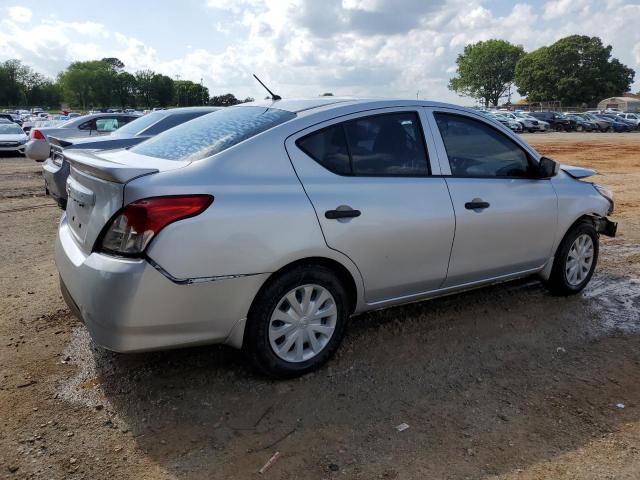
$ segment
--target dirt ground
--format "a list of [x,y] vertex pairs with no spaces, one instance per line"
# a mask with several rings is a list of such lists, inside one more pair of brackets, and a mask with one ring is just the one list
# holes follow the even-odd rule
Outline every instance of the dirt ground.
[[[570,298],[552,298],[536,280],[522,280],[460,295],[354,317],[338,356],[319,372],[291,381],[270,381],[248,369],[240,353],[225,347],[207,347],[148,354],[118,355],[93,346],[83,326],[68,313],[59,293],[52,246],[60,211],[44,194],[40,166],[24,158],[0,158],[0,478],[89,479],[259,478],[284,479],[639,479],[640,467],[640,134],[552,134],[525,135],[543,153],[565,163],[596,167],[603,175],[597,180],[612,187],[618,196],[615,217],[620,223],[618,239],[604,239],[597,274],[582,295]],[[262,476],[257,471],[277,451],[282,453],[276,464]],[[399,433],[395,427],[404,421],[410,428]]]

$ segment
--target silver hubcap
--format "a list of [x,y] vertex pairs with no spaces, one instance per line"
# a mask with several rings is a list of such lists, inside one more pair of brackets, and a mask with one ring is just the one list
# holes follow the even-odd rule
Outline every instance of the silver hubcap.
[[302,362],[313,358],[325,348],[334,333],[337,320],[337,309],[335,300],[329,291],[323,287],[315,284],[309,284],[297,287],[286,294],[281,298],[272,314],[269,325],[269,339],[271,347],[278,357],[288,362]]
[[594,249],[592,238],[586,234],[582,234],[575,239],[569,251],[565,267],[565,275],[568,283],[574,286],[579,285],[585,279],[589,272],[593,263]]

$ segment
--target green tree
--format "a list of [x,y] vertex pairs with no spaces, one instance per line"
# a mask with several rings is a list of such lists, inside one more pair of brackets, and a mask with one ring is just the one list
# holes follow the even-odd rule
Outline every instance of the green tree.
[[242,99],[236,98],[234,94],[229,93],[221,95],[211,97],[208,105],[215,106],[231,106],[243,103],[253,102],[255,98],[249,97]]
[[209,101],[209,93],[208,88],[198,83],[187,80],[179,80],[174,82],[175,84],[175,96],[174,103],[179,106],[193,106],[206,105]]
[[526,95],[530,101],[560,101],[567,105],[593,104],[603,98],[620,95],[628,91],[633,81],[635,72],[611,56],[612,46],[604,46],[600,38],[577,35],[573,35],[561,39],[549,46],[540,48],[523,56],[516,65],[516,84],[521,95]]
[[117,74],[115,78],[115,89],[114,93],[117,100],[118,105],[123,108],[136,105],[136,78],[129,72],[122,71]]
[[26,103],[26,96],[28,77],[33,73],[30,68],[22,64],[20,60],[12,59],[4,62],[0,63],[0,98],[3,105],[17,106]]
[[525,53],[523,48],[502,40],[492,39],[465,46],[463,53],[458,55],[456,62],[457,66],[457,75],[449,81],[449,89],[461,94],[484,101],[485,107],[498,104],[499,100],[507,93],[514,80],[516,63]]
[[154,73],[150,70],[143,70],[139,71],[136,71],[135,75],[137,100],[138,105],[141,105],[145,107],[152,107],[153,105],[152,101],[153,93],[152,82]]
[[174,98],[174,89],[175,91],[174,81],[168,76],[160,74],[154,74],[151,79],[151,93],[154,106],[166,107],[170,105]]
[[85,110],[90,106],[109,107],[115,99],[117,70],[112,63],[115,59],[103,59],[93,61],[75,62],[69,65],[67,69],[59,75],[58,81],[62,90],[64,100],[71,105],[79,105]]

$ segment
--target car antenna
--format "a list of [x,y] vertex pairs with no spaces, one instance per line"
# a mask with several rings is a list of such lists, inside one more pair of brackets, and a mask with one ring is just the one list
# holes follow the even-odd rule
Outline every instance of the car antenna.
[[265,89],[270,94],[273,101],[281,100],[283,98],[278,95],[273,93],[255,74],[253,74],[253,76]]

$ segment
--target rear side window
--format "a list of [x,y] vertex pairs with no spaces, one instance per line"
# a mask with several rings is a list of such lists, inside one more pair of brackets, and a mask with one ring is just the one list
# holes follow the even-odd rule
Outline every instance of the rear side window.
[[445,146],[453,177],[528,177],[530,172],[529,159],[525,151],[503,134],[483,122],[467,117],[453,114],[441,113],[434,113],[435,118]]
[[321,130],[310,135],[303,137],[296,142],[298,147],[324,167],[331,171],[340,175],[350,175],[351,171],[350,158],[344,130],[342,123]]
[[211,112],[191,112],[187,113],[182,113],[170,115],[153,125],[144,132],[145,135],[155,135],[165,131],[176,126]]
[[301,149],[324,167],[336,174],[362,176],[424,176],[429,174],[428,159],[418,116],[415,112],[399,112],[399,113],[387,114],[365,117],[335,125],[308,135],[295,142]]
[[262,132],[274,127],[295,117],[294,113],[277,109],[249,106],[238,106],[219,110],[208,114],[186,123],[181,124],[170,130],[165,131],[131,149],[135,153],[169,160],[184,161],[196,161],[212,156]]

